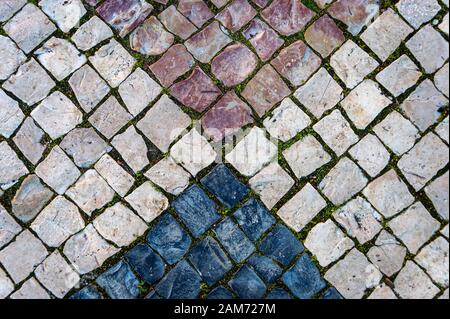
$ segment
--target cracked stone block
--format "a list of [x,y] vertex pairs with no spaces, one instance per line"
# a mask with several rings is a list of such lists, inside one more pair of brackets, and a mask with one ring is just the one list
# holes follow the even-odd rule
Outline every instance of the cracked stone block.
[[299,178],[307,177],[318,169],[331,161],[331,157],[323,148],[319,141],[312,135],[307,135],[293,145],[288,150],[283,151],[283,155],[294,173]]
[[150,246],[158,252],[168,263],[172,265],[178,262],[186,253],[190,248],[192,240],[188,234],[170,214],[164,214],[154,226],[147,235],[147,240]]
[[325,279],[331,283],[338,290],[340,294],[347,299],[361,299],[368,289],[376,287],[379,283],[382,277],[382,275],[376,267],[368,261],[364,255],[355,248],[346,255],[346,257],[333,266],[325,275]]
[[396,111],[392,111],[383,121],[376,125],[373,129],[376,134],[386,146],[390,148],[395,154],[399,155],[403,154],[412,148],[415,144],[416,140],[420,137],[419,132],[415,126],[411,122],[404,118],[401,114]]
[[146,172],[145,175],[149,180],[163,189],[167,192],[174,195],[178,195],[184,191],[189,185],[191,175],[181,167],[170,157],[169,157],[162,160],[155,165]]
[[83,229],[85,225],[84,221],[81,216],[77,207],[71,202],[66,199],[62,196],[57,196],[51,203],[47,205],[33,222],[31,228],[45,244],[51,247],[58,247],[64,243],[69,237]]
[[253,268],[259,277],[264,280],[264,282],[268,284],[272,284],[282,273],[282,269],[271,259],[267,257],[254,254],[248,261],[248,264]]
[[127,172],[112,158],[106,154],[95,164],[95,168],[97,171],[105,180],[121,197],[125,196],[134,184],[134,180],[132,176]]
[[368,297],[368,299],[379,300],[393,300],[398,299],[390,287],[383,283],[381,285],[377,286],[374,290]]
[[275,105],[280,102],[291,93],[288,87],[271,65],[265,65],[248,83],[242,95],[250,104],[260,117],[261,117]]
[[70,159],[59,146],[55,146],[50,152],[48,156],[36,167],[35,173],[48,185],[56,192],[60,195],[65,193],[68,188],[77,180],[80,175],[80,171],[78,169]]
[[65,260],[57,250],[44,260],[42,264],[37,267],[35,271],[35,275],[39,282],[50,291],[58,298],[62,298],[74,287],[79,283],[80,277]]
[[137,132],[134,126],[131,126],[123,133],[115,136],[113,140],[112,139],[112,144],[122,157],[126,164],[136,173],[143,170],[150,163],[147,155],[148,149],[146,144],[144,140],[141,135]]
[[189,107],[198,112],[203,112],[221,95],[221,91],[214,83],[209,76],[205,74],[203,70],[199,67],[195,67],[192,73],[188,78],[173,85],[170,89],[170,94],[185,106]]
[[206,3],[202,0],[180,0],[177,9],[195,25],[200,29],[206,22],[214,17],[214,15]]
[[418,142],[415,147],[402,157],[398,163],[398,166],[408,181],[413,187],[417,191],[421,190],[444,166],[448,164],[449,158],[449,151],[447,146],[433,133],[429,133]]
[[371,203],[384,217],[389,218],[396,215],[414,202],[414,198],[410,193],[406,185],[398,176],[394,170],[390,170],[390,171],[379,177],[373,181],[364,189],[363,194]]
[[337,82],[332,77],[325,68],[321,68],[318,72],[313,75],[307,82],[296,91],[294,95],[316,118],[320,119],[325,112],[337,105],[343,96],[343,90]]
[[434,80],[435,86],[447,97],[449,97],[449,63],[446,63],[435,75]]
[[33,4],[29,3],[7,23],[3,27],[4,30],[26,54],[30,53],[36,47],[58,29],[55,26],[40,9]]
[[36,165],[41,158],[46,148],[43,144],[44,131],[39,128],[35,123],[31,117],[27,117],[23,123],[21,127],[14,137],[13,140],[16,145],[22,153],[32,164]]
[[377,117],[379,113],[392,103],[392,100],[384,95],[377,83],[369,79],[364,81],[351,91],[341,103],[342,106],[351,120],[358,129],[365,129]]
[[264,22],[256,17],[250,24],[243,33],[244,37],[251,43],[260,59],[264,62],[268,61],[278,50],[284,44],[284,40],[280,38],[276,32],[272,29]]
[[140,292],[139,288],[140,282],[127,263],[122,260],[110,268],[101,275],[96,279],[96,283],[100,285],[106,292],[110,298],[115,299],[135,299],[139,297]]
[[138,237],[142,236],[147,229],[147,225],[129,209],[121,203],[118,203],[107,209],[93,221],[93,225],[102,237],[120,247],[124,247],[129,245],[135,241]]
[[276,221],[274,217],[270,213],[258,199],[252,198],[241,207],[234,213],[234,217],[246,235],[254,242],[260,239],[263,234],[272,227],[272,226]]
[[56,84],[41,66],[32,58],[26,63],[21,65],[16,73],[3,83],[2,87],[30,106],[44,99],[55,86]]
[[220,217],[216,209],[215,204],[199,186],[193,185],[181,194],[172,204],[173,207],[178,215],[182,220],[193,235],[197,238],[203,234],[215,223],[220,219]]
[[252,269],[246,265],[240,269],[228,283],[228,284],[237,295],[240,299],[260,299],[266,292],[266,286],[264,283]]
[[102,18],[114,29],[119,32],[119,35],[123,38],[145,20],[152,11],[154,7],[144,0],[130,0],[126,1],[118,0],[106,0],[97,9],[97,11]]
[[368,181],[358,166],[352,161],[345,157],[338,162],[338,163],[327,175],[320,183],[319,187],[322,192],[333,204],[338,205],[342,204],[351,198],[365,187]]
[[98,233],[92,225],[90,224],[81,232],[71,237],[66,243],[64,247],[63,253],[70,261],[78,273],[85,274],[102,266],[107,259],[117,253],[119,250],[105,241]]
[[330,60],[330,64],[341,80],[345,83],[348,88],[352,89],[362,82],[366,76],[375,70],[379,66],[378,62],[356,44],[352,40],[348,40],[345,44],[340,47],[332,56]]
[[139,187],[126,197],[125,199],[138,214],[141,217],[148,223],[152,222],[155,219],[165,211],[169,206],[169,201],[163,194],[156,190],[154,186],[150,182],[146,182]]
[[382,221],[382,217],[377,211],[373,209],[369,202],[359,196],[352,200],[333,214],[334,219],[344,228],[349,236],[357,239],[360,244],[363,244],[373,239],[382,229],[380,222]]
[[89,60],[102,77],[108,82],[111,87],[115,88],[119,86],[130,74],[136,61],[121,44],[114,39],[112,39],[109,43],[99,49],[94,56],[89,57]]
[[441,6],[439,5],[438,1],[434,0],[400,0],[396,6],[399,12],[415,29],[419,29],[420,26],[427,22],[431,21],[437,13],[441,10]]
[[6,210],[0,203],[0,249],[10,242],[19,232],[21,232],[22,228]]
[[449,221],[449,174],[448,170],[445,174],[437,178],[432,182],[425,188],[425,192],[428,197],[432,202],[436,210],[443,220]]
[[173,46],[156,62],[149,67],[151,71],[156,77],[164,87],[169,87],[180,77],[189,71],[195,64],[195,62],[193,58],[182,44],[178,44]]
[[281,104],[281,105],[274,110],[269,117],[264,120],[264,125],[265,127],[273,137],[282,140],[284,143],[295,137],[299,133],[310,125],[311,121],[308,115],[303,112],[290,98],[286,98]]
[[103,207],[112,200],[115,194],[106,182],[95,170],[91,169],[84,173],[72,188],[70,188],[66,193],[89,217],[94,211]]
[[255,252],[256,248],[253,244],[238,226],[229,218],[227,218],[222,222],[215,227],[214,232],[222,245],[236,263],[240,263],[247,259],[251,255]]
[[109,93],[110,89],[106,82],[88,65],[84,65],[73,74],[69,80],[69,84],[71,87],[80,105],[85,112],[89,112],[96,107],[99,102]]
[[354,36],[358,35],[364,27],[368,25],[378,16],[379,12],[379,0],[338,0],[329,7],[328,12],[333,18],[337,19],[347,25],[347,30]]
[[163,279],[156,287],[155,289],[158,295],[165,299],[196,299],[201,291],[201,282],[202,280],[198,273],[187,261],[183,260],[174,267]]
[[216,19],[222,23],[225,27],[233,32],[237,32],[239,30],[247,24],[257,15],[257,11],[251,6],[247,0],[234,0],[223,10],[217,15],[216,14]]
[[439,27],[440,30],[448,35],[449,35],[449,13],[447,13],[443,19],[441,23],[438,27]]
[[329,220],[324,223],[320,223],[314,226],[309,232],[304,244],[307,249],[315,256],[322,267],[325,267],[337,260],[349,250],[354,247],[353,241],[344,234],[336,225],[333,221]]
[[0,135],[6,138],[10,138],[14,133],[20,125],[25,117],[17,101],[11,98],[0,88]]
[[410,58],[406,55],[403,55],[379,73],[377,74],[376,79],[380,84],[384,87],[393,95],[397,97],[404,93],[410,88],[416,84],[422,75],[418,68]]
[[271,3],[271,5],[264,10],[261,15],[272,27],[284,36],[290,36],[302,30],[313,17],[314,17],[315,13],[304,5],[300,0],[276,0]]
[[53,140],[57,139],[71,131],[78,125],[82,123],[82,117],[83,115],[79,109],[75,106],[71,100],[62,93],[58,91],[56,91],[49,96],[44,100],[31,112],[31,116],[40,126]]
[[125,255],[125,257],[128,263],[137,273],[140,277],[144,279],[147,283],[151,285],[156,283],[164,276],[165,270],[165,264],[162,258],[153,251],[148,245],[144,244],[140,244],[136,246]]
[[251,75],[257,66],[257,58],[255,54],[243,44],[238,43],[229,46],[218,55],[211,63],[211,72],[227,87],[232,87],[241,83],[247,79],[247,77]]
[[53,196],[53,193],[48,188],[44,186],[36,175],[30,175],[25,178],[20,187],[11,201],[13,215],[20,220],[25,223],[33,220],[50,200]]
[[27,230],[25,230],[17,236],[15,240],[2,250],[0,252],[0,261],[12,279],[16,284],[24,280],[34,271],[35,267],[41,263],[46,257],[48,253],[43,243]]
[[297,87],[305,83],[312,74],[319,69],[322,60],[302,41],[300,40],[282,50],[278,56],[270,64],[284,77],[289,80],[292,85]]
[[110,152],[111,148],[103,139],[101,139],[93,128],[77,128],[67,134],[59,145],[68,155],[72,157],[76,165],[81,168],[88,168],[91,166],[106,153]]
[[98,107],[94,113],[89,118],[89,122],[103,135],[108,139],[110,139],[116,135],[133,117],[124,109],[114,96],[110,96],[104,103]]
[[[350,125],[347,121],[343,116],[339,110],[334,110],[333,112],[325,117],[313,126],[314,129],[331,149],[339,156],[343,155],[350,147],[358,142],[359,138],[354,132]],[[330,131],[330,127],[336,128]]]
[[436,127],[435,131],[445,142],[449,143],[449,118],[448,116]]
[[85,8],[80,0],[40,0],[39,5],[44,12],[57,24],[58,28],[65,33],[67,33],[73,28],[79,25],[79,23],[82,18],[87,12]]
[[38,282],[34,277],[32,277],[26,281],[22,284],[21,288],[19,289],[10,296],[11,299],[26,300],[34,299],[37,300],[44,300],[51,299],[50,295],[47,292]]
[[164,53],[173,43],[175,38],[172,34],[166,31],[161,23],[156,17],[152,16],[149,18],[130,35],[130,45],[131,49],[145,55],[155,56]]
[[6,141],[0,142],[0,189],[7,190],[18,182],[21,177],[27,175],[29,171],[12,148],[10,147]]
[[271,210],[284,196],[292,187],[295,183],[288,173],[284,171],[280,165],[276,163],[272,163],[261,171],[256,175],[250,179],[249,183],[253,191],[255,191],[260,197],[263,203]]
[[239,172],[245,176],[253,176],[273,160],[277,153],[277,148],[275,144],[266,138],[264,130],[254,126],[249,132],[237,145],[231,152],[226,155],[226,161],[235,167]]
[[93,48],[102,42],[110,38],[114,35],[111,29],[101,19],[94,15],[91,19],[79,27],[78,29],[71,38],[79,50],[87,51]]
[[215,162],[218,155],[211,145],[208,142],[206,138],[199,134],[195,128],[182,137],[170,150],[170,154],[176,162],[184,167],[191,175],[196,176],[201,171]]
[[397,237],[403,242],[411,253],[416,254],[419,250],[440,228],[440,223],[434,219],[423,205],[423,204],[419,202],[408,208],[405,212],[389,222],[389,226]]
[[4,0],[0,5],[0,22],[4,22],[8,20],[18,11],[28,2],[25,0]]
[[405,258],[407,253],[407,249],[398,242],[395,237],[383,229],[375,242],[375,245],[368,250],[367,256],[373,264],[377,266],[385,275],[391,277],[395,274],[400,271],[403,266]]
[[304,251],[304,247],[302,245],[290,230],[284,226],[279,224],[273,228],[273,229],[262,241],[259,246],[259,250],[264,254],[280,263],[286,267],[294,260],[296,256],[297,256]]
[[203,127],[206,135],[214,141],[219,141],[226,137],[231,136],[242,129],[245,126],[254,122],[251,108],[237,96],[234,92],[230,91],[218,101],[216,105],[211,108],[203,117],[201,121]]
[[150,104],[161,93],[162,89],[147,73],[140,68],[138,68],[135,72],[128,77],[119,87],[119,93],[127,108],[132,115],[136,116]]
[[349,153],[356,162],[359,165],[372,177],[376,177],[388,164],[390,160],[390,155],[379,139],[375,135],[369,134],[362,138],[359,143],[349,150]]
[[290,200],[277,212],[278,215],[286,224],[297,232],[299,232],[312,221],[319,212],[327,206],[326,202],[314,187],[308,183]]
[[191,124],[191,118],[180,109],[167,95],[163,95],[155,105],[150,109],[142,120],[137,123],[137,128],[156,146],[164,153],[165,153],[169,150],[170,146]]
[[172,5],[158,15],[159,19],[170,32],[176,35],[184,40],[188,39],[189,37],[197,31],[197,28],[185,17],[178,11],[174,5]]
[[232,41],[222,28],[218,22],[214,21],[209,25],[186,41],[185,45],[189,52],[199,61],[203,63],[209,63],[215,55],[219,52],[225,47],[232,42]]
[[395,287],[395,291],[399,294],[401,298],[406,299],[431,299],[439,293],[439,289],[432,282],[422,269],[418,267],[415,263],[411,261],[407,261],[406,265],[398,275],[394,282]]
[[329,56],[331,53],[345,42],[345,35],[339,28],[333,20],[328,15],[324,15],[315,22],[306,30],[305,34],[305,38],[306,42],[324,58]]
[[[2,299],[6,299],[7,296],[11,294],[14,290],[14,286],[13,282],[9,279],[5,272],[1,269],[0,270],[0,298]],[[0,9],[1,11],[1,7]]]
[[5,80],[18,69],[19,66],[26,61],[26,57],[23,52],[19,49],[13,41],[7,37],[3,36],[0,36],[0,58],[2,62],[0,66],[0,80]]
[[439,237],[422,249],[415,259],[416,262],[423,267],[433,280],[439,284],[444,287],[449,287],[449,242],[442,237]]
[[449,44],[431,25],[427,25],[416,33],[406,44],[407,47],[425,70],[429,74],[433,73],[443,66],[446,61],[449,57]]
[[382,61],[386,61],[392,53],[394,53],[401,44],[414,30],[395,13],[392,9],[389,8],[379,16],[367,29],[361,36],[361,38]]

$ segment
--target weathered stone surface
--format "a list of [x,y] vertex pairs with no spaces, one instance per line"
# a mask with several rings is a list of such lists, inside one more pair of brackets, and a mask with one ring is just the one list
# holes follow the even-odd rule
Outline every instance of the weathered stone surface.
[[382,283],[382,284],[375,288],[375,289],[370,295],[367,299],[382,300],[393,300],[398,299],[390,287],[389,288],[386,284]]
[[159,296],[166,299],[193,299],[197,298],[201,290],[201,278],[196,270],[185,260],[183,260],[174,267],[163,279],[156,287],[155,289]]
[[149,18],[130,35],[130,47],[134,50],[142,54],[154,56],[155,55],[159,55],[163,53],[173,44],[174,40],[174,36],[170,33],[165,30],[163,26],[156,17],[152,16]]
[[425,191],[427,195],[432,202],[436,210],[442,219],[449,221],[449,173],[448,171],[443,175],[436,179],[425,188]]
[[449,63],[447,63],[435,74],[434,81],[435,85],[448,99],[449,95]]
[[326,57],[330,55],[333,51],[345,42],[345,38],[344,33],[340,30],[336,24],[328,15],[324,15],[306,30],[305,35],[305,39],[308,44],[315,50],[320,53],[322,57]]
[[22,229],[22,228],[6,210],[0,203],[0,249],[11,241]]
[[211,0],[211,1],[217,8],[221,8],[222,7],[230,1],[228,0]]
[[278,211],[278,215],[286,224],[297,232],[299,232],[327,205],[325,201],[315,188],[308,183],[288,202]]
[[252,73],[257,66],[257,58],[252,51],[242,44],[234,44],[229,46],[212,61],[211,66],[211,71],[225,86],[230,87],[236,86],[246,80],[248,76]]
[[96,279],[96,283],[104,289],[110,298],[115,299],[137,299],[140,292],[139,288],[140,282],[127,263],[122,260],[110,268],[101,275]]
[[45,244],[51,247],[58,247],[66,241],[69,237],[83,229],[85,225],[77,207],[71,202],[66,199],[62,196],[57,196],[50,204],[45,207],[36,219],[32,222],[31,227]]
[[111,25],[114,29],[118,31],[120,36],[124,37],[146,19],[153,9],[151,5],[144,0],[130,0],[126,1],[118,0],[106,0],[97,9],[97,11],[104,20]]
[[57,30],[54,25],[40,9],[33,4],[28,3],[22,10],[11,19],[8,23],[4,25],[3,29],[17,44],[26,54],[30,53],[35,48],[44,40]]
[[37,163],[41,158],[46,147],[43,144],[44,131],[39,128],[35,123],[31,117],[28,117],[23,123],[21,127],[14,137],[13,140],[16,145],[27,159],[33,164],[37,164]]
[[175,34],[184,40],[188,39],[191,35],[197,31],[197,28],[187,19],[178,11],[174,5],[172,5],[158,15],[158,17],[167,29],[171,32]]
[[0,270],[0,299],[6,299],[6,297],[14,291],[14,285],[12,281],[8,278],[5,272],[1,269]]
[[176,80],[178,78],[189,71],[193,67],[195,63],[193,58],[182,44],[178,44],[171,47],[156,63],[152,64],[149,68],[154,75],[155,75],[162,85],[166,87],[170,87]]
[[358,35],[363,28],[372,22],[373,19],[378,15],[379,11],[379,0],[338,0],[330,6],[328,10],[329,14],[334,18],[339,20],[347,25],[348,31],[354,35],[354,36]]
[[0,142],[0,189],[6,190],[16,184],[21,177],[29,173],[28,169],[25,166],[14,151],[8,144],[6,141]]
[[416,29],[417,29],[423,24],[431,20],[441,9],[439,3],[435,0],[400,0],[396,6],[401,15]]
[[17,72],[2,84],[4,89],[12,93],[21,100],[30,106],[44,99],[56,84],[54,82],[42,67],[32,58],[28,62],[20,66]]
[[180,0],[177,8],[179,12],[180,12],[191,21],[200,29],[206,22],[214,17],[214,15],[211,11],[206,3],[202,0]]
[[125,196],[133,185],[134,181],[133,177],[122,168],[116,161],[106,154],[95,164],[95,168],[99,173],[105,180],[121,197]]
[[440,25],[439,23],[439,28],[440,30],[448,35],[449,35],[449,13],[447,13],[443,19],[441,23]]
[[190,174],[178,165],[176,163],[171,156],[167,158],[162,160],[147,171],[145,174],[146,177],[155,184],[162,188],[169,193],[174,195],[178,195],[184,191],[189,185],[190,179]]
[[4,22],[8,20],[18,11],[28,2],[25,0],[4,0],[0,5],[0,22]]
[[319,141],[312,135],[307,135],[288,149],[283,151],[283,155],[294,173],[299,178],[306,177],[315,172],[319,168],[325,165],[331,160],[331,156],[325,151]]
[[449,287],[449,242],[442,237],[439,237],[422,249],[420,253],[416,256],[415,261],[424,268],[434,281],[444,287]]
[[50,152],[48,156],[37,166],[35,172],[42,180],[59,194],[64,194],[69,187],[77,180],[80,175],[80,172],[70,159],[59,146],[55,146]]
[[252,21],[248,27],[243,33],[244,37],[252,44],[256,51],[256,52],[263,62],[268,61],[277,50],[284,44],[284,40],[279,37],[276,32],[272,29],[264,22],[257,18]]
[[118,135],[112,140],[112,144],[120,154],[126,163],[135,173],[140,171],[144,169],[149,163],[147,155],[148,150],[145,142],[143,138],[137,132],[134,126],[130,126],[124,133]]
[[63,253],[70,261],[77,272],[81,274],[85,274],[102,266],[107,259],[117,253],[119,250],[105,241],[98,233],[92,225],[91,223],[81,232],[71,237],[66,243],[64,247]]
[[11,299],[26,300],[34,299],[37,300],[42,300],[51,299],[50,295],[46,292],[46,291],[38,282],[34,277],[32,277],[26,281],[22,284],[21,288],[15,292],[10,296]]
[[216,54],[220,51],[232,41],[228,36],[222,29],[219,23],[215,21],[193,36],[185,42],[185,46],[194,57],[199,61],[203,63],[209,63]]
[[25,230],[17,236],[15,240],[0,252],[0,261],[12,279],[16,284],[27,278],[34,270],[36,266],[40,264],[46,257],[48,253],[43,243],[27,230]]
[[214,232],[219,240],[230,256],[236,263],[242,262],[248,258],[256,249],[252,242],[248,238],[238,226],[237,226],[229,217],[222,222],[214,228]]
[[394,283],[395,287],[395,291],[399,294],[401,298],[406,299],[430,299],[434,297],[439,291],[439,290],[432,282],[422,269],[420,269],[415,263],[411,261],[407,261],[405,266],[395,279]]
[[371,177],[376,177],[388,164],[390,159],[390,155],[389,153],[380,141],[375,135],[369,134],[362,138],[359,143],[349,150],[349,154],[355,159],[356,163],[360,165]]
[[368,261],[364,255],[355,248],[342,260],[332,267],[325,275],[325,279],[329,281],[346,299],[361,299],[367,290],[376,287],[379,283],[382,277],[382,275],[376,267]]
[[16,130],[20,125],[25,117],[17,102],[13,99],[8,96],[1,88],[0,90],[0,135],[8,139],[12,135],[13,135]]
[[44,186],[36,175],[30,175],[23,181],[20,187],[17,191],[14,197],[11,202],[12,206],[12,213],[20,220],[25,223],[26,223],[34,219],[41,210],[53,196],[53,194],[48,188]]
[[226,28],[234,32],[239,30],[248,23],[255,17],[257,13],[255,9],[251,6],[247,0],[234,0],[223,10],[215,18],[220,21]]
[[2,60],[2,64],[0,66],[0,80],[5,80],[18,69],[19,66],[26,61],[26,57],[22,51],[18,48],[14,42],[7,37],[3,36],[0,36],[0,59]]
[[313,75],[308,81],[295,92],[295,97],[317,118],[321,118],[324,112],[334,107],[343,97],[343,91],[339,84],[334,80],[325,68],[321,68],[318,72]]
[[99,107],[89,119],[89,122],[104,136],[108,139],[111,139],[124,126],[130,121],[131,121],[132,117],[120,104],[114,96],[111,96]]
[[241,100],[239,98],[234,92],[230,92],[221,98],[217,104],[206,113],[202,119],[202,125],[207,136],[215,141],[219,141],[237,132],[243,127],[253,122],[252,112],[249,106]]
[[263,167],[271,162],[277,153],[277,147],[272,142],[267,139],[263,130],[257,127],[253,127],[250,131],[225,158],[230,163],[242,174],[246,176],[253,176],[260,171]]
[[83,24],[74,34],[71,39],[80,50],[85,51],[89,50],[105,40],[113,36],[113,32],[101,19],[94,15],[90,20]]
[[168,208],[169,204],[168,199],[162,194],[155,189],[150,182],[146,182],[130,194],[125,199],[142,218],[148,223],[152,222],[155,219],[164,211]]
[[275,105],[281,101],[291,93],[288,87],[283,81],[276,71],[270,65],[266,65],[250,80],[242,94],[242,95],[250,104],[260,117],[261,117]]
[[288,36],[292,35],[302,30],[314,15],[314,12],[306,7],[300,0],[275,0],[262,12],[262,16],[272,27],[283,35]]
[[442,139],[449,144],[449,133],[450,135],[449,126],[449,118],[448,116],[436,127],[435,131],[441,138]]
[[78,25],[80,20],[87,12],[85,8],[80,0],[40,0],[39,5],[44,12],[51,18],[64,33],[68,33],[70,30]]
[[316,71],[320,68],[321,60],[303,41],[300,40],[281,51],[277,58],[273,59],[271,63],[278,72],[284,77],[290,81],[293,86],[299,86],[305,83],[308,78]]

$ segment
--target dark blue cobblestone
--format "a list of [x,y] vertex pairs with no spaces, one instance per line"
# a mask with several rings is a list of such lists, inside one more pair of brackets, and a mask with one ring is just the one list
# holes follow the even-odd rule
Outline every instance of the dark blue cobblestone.
[[93,286],[87,286],[77,292],[70,297],[70,299],[81,300],[100,299],[102,299],[102,297],[98,290]]
[[240,263],[249,257],[255,250],[255,246],[253,244],[239,228],[230,218],[228,218],[225,220],[216,227],[215,232],[219,240],[236,263]]
[[187,261],[183,260],[177,264],[156,287],[156,291],[158,295],[165,299],[193,299],[197,298],[200,292],[201,288],[201,278],[197,272],[191,267]]
[[264,283],[252,269],[247,266],[243,266],[235,275],[230,281],[229,285],[237,295],[240,299],[260,299],[265,295],[266,291],[266,286]]
[[339,293],[334,287],[332,287],[328,289],[323,293],[322,299],[343,299],[343,298]]
[[242,228],[248,237],[253,241],[257,241],[276,221],[274,217],[270,215],[270,213],[264,205],[258,200],[252,197],[248,202],[243,205],[240,209],[238,209],[234,215],[238,223]]
[[252,267],[259,276],[261,278],[268,284],[271,284],[276,281],[276,279],[280,277],[282,273],[282,269],[271,259],[265,256],[254,255],[248,260],[248,264],[252,266]]
[[140,293],[139,288],[139,281],[132,271],[127,263],[122,260],[118,263],[109,269],[97,278],[96,282],[101,286],[112,299],[133,299],[138,297]]
[[164,262],[161,257],[154,252],[149,246],[144,244],[140,244],[135,247],[126,254],[125,257],[128,262],[138,275],[143,279],[149,284],[153,284],[160,280],[164,276],[165,270],[165,266]]
[[276,299],[283,300],[292,299],[292,296],[285,290],[281,288],[275,288],[267,295],[266,299],[267,299],[278,300]]
[[219,286],[213,290],[208,294],[207,299],[215,300],[219,300],[234,299],[234,297],[232,293],[229,290],[222,286]]

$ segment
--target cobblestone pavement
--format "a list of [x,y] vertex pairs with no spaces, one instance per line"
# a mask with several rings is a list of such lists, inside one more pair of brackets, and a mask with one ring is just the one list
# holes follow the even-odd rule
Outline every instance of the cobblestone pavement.
[[390,298],[449,298],[449,152],[448,85],[449,79],[448,0],[210,0],[0,0],[0,298],[301,298]]

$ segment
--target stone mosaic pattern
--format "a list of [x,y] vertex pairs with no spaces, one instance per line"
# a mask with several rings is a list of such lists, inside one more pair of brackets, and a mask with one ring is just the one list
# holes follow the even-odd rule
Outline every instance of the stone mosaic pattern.
[[0,298],[23,299],[73,298],[224,299],[234,298],[301,299],[350,299],[449,298],[449,237],[448,0],[379,0],[39,0],[4,0],[0,1],[0,285]]

